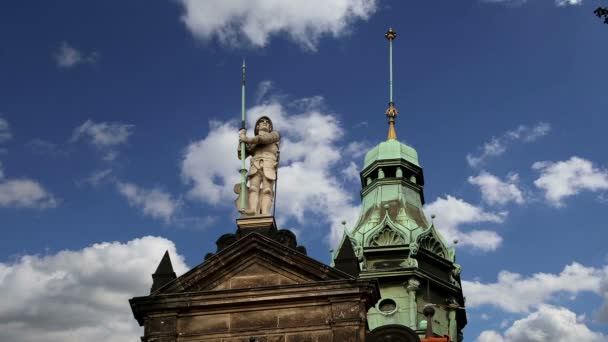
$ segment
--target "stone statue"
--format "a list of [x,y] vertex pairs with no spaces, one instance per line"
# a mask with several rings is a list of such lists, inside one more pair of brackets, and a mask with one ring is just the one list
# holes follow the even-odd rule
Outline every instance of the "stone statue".
[[[247,176],[249,183],[246,194],[247,208],[243,214],[250,215],[271,216],[271,212],[274,195],[274,187],[277,177],[277,173],[279,154],[279,145],[280,137],[279,132],[273,130],[272,121],[266,116],[262,116],[256,121],[254,133],[255,137],[247,137],[244,129],[239,130],[239,142],[238,155],[240,160],[241,154],[241,142],[245,142],[245,157],[251,156],[250,167]],[[240,195],[240,183],[235,185],[235,192]],[[236,203],[238,209],[240,196]]]

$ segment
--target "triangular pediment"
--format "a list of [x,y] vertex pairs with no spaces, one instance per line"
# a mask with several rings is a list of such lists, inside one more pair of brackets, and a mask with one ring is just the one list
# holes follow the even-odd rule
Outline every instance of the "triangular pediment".
[[251,233],[209,258],[204,262],[160,289],[151,295],[190,292],[231,290],[310,283],[330,280],[351,279],[350,275],[326,265],[257,233]]
[[226,290],[269,286],[293,284],[310,282],[312,280],[303,277],[296,273],[291,272],[287,272],[279,267],[267,263],[262,259],[254,256],[253,260],[246,261],[245,263],[221,273],[216,281],[195,286],[196,290],[201,291],[205,291]]

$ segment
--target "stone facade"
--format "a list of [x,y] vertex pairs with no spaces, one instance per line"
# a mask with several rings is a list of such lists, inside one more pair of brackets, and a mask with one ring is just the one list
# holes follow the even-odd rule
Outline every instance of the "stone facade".
[[348,274],[318,262],[292,248],[271,239],[258,231],[247,234],[240,233],[241,238],[208,257],[206,261],[180,277],[166,283],[148,296],[132,298],[130,302],[135,317],[144,328],[143,342],[194,341],[219,342],[311,342],[334,341],[353,342],[364,341],[367,330],[366,312],[380,298],[376,280],[360,280]]

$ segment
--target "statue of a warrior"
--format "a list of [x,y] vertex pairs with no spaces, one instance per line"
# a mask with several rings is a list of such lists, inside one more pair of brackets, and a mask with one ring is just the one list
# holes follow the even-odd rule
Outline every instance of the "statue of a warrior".
[[[239,160],[241,157],[241,143],[245,143],[245,157],[251,156],[250,167],[247,176],[249,183],[245,196],[247,197],[247,207],[244,214],[249,215],[255,215],[268,216],[272,215],[272,206],[274,195],[274,187],[277,176],[280,137],[279,132],[273,130],[273,125],[271,120],[266,116],[262,116],[256,122],[254,131],[255,137],[246,137],[246,130],[242,129],[239,132],[239,145],[238,152]],[[235,186],[235,192],[240,194],[240,183]],[[238,208],[240,196],[236,203]]]

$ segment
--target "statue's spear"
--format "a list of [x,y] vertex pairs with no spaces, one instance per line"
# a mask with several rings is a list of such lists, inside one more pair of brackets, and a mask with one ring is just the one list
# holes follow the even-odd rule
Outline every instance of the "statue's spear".
[[[240,211],[241,213],[245,212],[246,204],[246,173],[247,175],[246,162],[245,143],[241,141],[241,160],[242,162],[240,171],[241,177],[241,188],[240,197],[241,201],[240,206]],[[245,82],[246,84],[245,73],[246,71],[245,60],[243,60],[242,71],[242,94],[241,117],[241,129],[246,129],[245,124],[246,120],[245,113]]]

